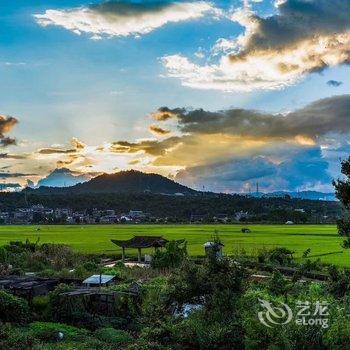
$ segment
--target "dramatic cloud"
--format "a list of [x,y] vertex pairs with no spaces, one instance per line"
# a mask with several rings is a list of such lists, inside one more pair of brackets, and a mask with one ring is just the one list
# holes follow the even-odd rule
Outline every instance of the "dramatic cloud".
[[86,146],[86,144],[82,142],[82,141],[75,137],[73,137],[71,141],[72,146],[76,149],[79,150],[81,150],[85,148]]
[[14,126],[19,122],[16,118],[10,116],[6,116],[0,115],[0,147],[4,147],[15,144],[16,142],[17,141],[13,138],[7,137],[3,134],[5,134],[11,131]]
[[7,172],[0,172],[0,178],[6,179],[7,178],[13,178],[22,177],[31,176],[35,176],[38,174],[29,173],[25,173],[13,172],[15,173]]
[[40,154],[44,154],[48,155],[53,154],[68,154],[75,153],[76,151],[76,149],[69,149],[51,148],[42,148],[44,149],[39,149],[37,152]]
[[217,62],[209,63],[205,65],[198,65],[181,55],[170,55],[162,57],[162,61],[168,72],[168,76],[179,78],[185,86],[201,89],[214,89],[230,91],[249,91],[255,89],[278,89],[292,84],[303,78],[307,73],[320,72],[326,68],[350,62],[350,0],[287,0],[276,2],[277,13],[267,17],[260,17],[252,11],[249,5],[232,13],[230,19],[237,22],[245,28],[245,32],[234,40],[220,39],[214,47],[212,52],[217,56],[222,51]]
[[75,154],[83,150],[86,146],[83,142],[78,139],[74,137],[71,140],[71,144],[74,148],[66,149],[59,147],[52,147],[40,149],[36,153],[49,155],[54,154]]
[[118,141],[111,144],[110,151],[117,153],[134,153],[143,152],[150,155],[154,156],[158,156],[165,155],[169,149],[170,150],[181,142],[181,138],[177,137],[170,137],[162,141],[152,140],[145,140],[138,142]]
[[344,83],[342,81],[330,80],[328,82],[327,80],[327,85],[334,87],[338,87]]
[[218,11],[208,2],[203,1],[187,2],[173,2],[149,1],[145,2],[115,1],[108,1],[99,4],[65,10],[48,10],[44,13],[34,15],[38,23],[44,27],[51,25],[61,26],[77,34],[87,33],[91,34],[91,39],[100,39],[104,36],[127,36],[131,35],[136,36],[146,34],[169,23],[184,21],[195,19],[202,17],[207,13],[217,13]]
[[58,160],[56,163],[57,167],[59,168],[64,167],[71,164],[81,157],[78,155],[72,154],[74,155],[69,155],[67,158]]
[[12,154],[4,153],[0,153],[0,159],[25,159],[29,157],[29,155],[25,154]]
[[333,132],[342,134],[350,131],[350,95],[343,95],[322,99],[310,104],[303,108],[286,114],[274,114],[244,109],[234,109],[216,112],[209,112],[201,109],[186,111],[179,109],[169,110],[168,114],[178,120],[180,130],[185,133],[210,134],[224,133],[234,135],[267,138],[294,138],[300,143],[313,143],[315,138]]
[[203,185],[211,189],[219,189],[223,191],[243,191],[248,182],[259,180],[263,189],[271,190],[276,189],[292,190],[310,188],[316,189],[326,185],[330,188],[331,180],[327,162],[323,151],[332,147],[337,150],[340,146],[334,144],[333,135],[346,139],[350,133],[350,95],[343,95],[319,100],[300,109],[284,114],[274,114],[245,109],[233,109],[215,112],[206,111],[202,109],[191,110],[163,107],[151,115],[154,119],[168,122],[170,118],[177,122],[179,135],[157,140],[143,140],[136,142],[121,141],[115,142],[110,146],[110,151],[121,154],[137,155],[139,160],[147,160],[148,167],[177,169],[176,179],[189,185],[199,188]]
[[272,162],[269,158],[260,156],[246,158],[219,163],[215,163],[208,166],[190,167],[177,173],[175,179],[190,186],[199,187],[198,184],[205,186],[206,190],[245,192],[255,189],[255,183],[258,182],[260,187],[265,191],[273,191],[277,189],[282,189],[291,190],[316,188],[324,183],[329,184],[332,180],[328,172],[328,164],[323,158],[319,148],[312,148],[310,149],[300,149],[292,158],[279,163]]
[[170,131],[162,128],[156,125],[151,125],[149,128],[149,130],[153,133],[157,135],[163,135],[161,136],[167,135],[171,133]]
[[161,107],[155,112],[151,113],[151,117],[158,121],[165,121],[172,118],[181,113],[184,113],[186,110],[182,108],[171,109],[167,107]]

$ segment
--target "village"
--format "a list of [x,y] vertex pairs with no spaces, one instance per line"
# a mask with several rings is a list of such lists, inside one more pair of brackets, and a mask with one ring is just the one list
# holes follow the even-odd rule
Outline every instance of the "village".
[[[47,208],[40,204],[36,204],[25,208],[17,208],[12,211],[0,211],[0,223],[7,225],[11,224],[15,225],[36,224],[104,224],[129,223],[160,223],[175,222],[171,214],[165,217],[156,217],[149,213],[139,210],[130,210],[125,213],[117,213],[114,209],[100,210],[95,208],[91,210],[87,209],[83,211],[75,211],[69,208]],[[247,220],[251,215],[245,211],[238,211],[233,215],[219,213],[212,217],[205,214],[191,214],[187,221],[191,223],[216,222],[221,223],[241,222]],[[304,212],[304,209],[298,209],[299,212]]]

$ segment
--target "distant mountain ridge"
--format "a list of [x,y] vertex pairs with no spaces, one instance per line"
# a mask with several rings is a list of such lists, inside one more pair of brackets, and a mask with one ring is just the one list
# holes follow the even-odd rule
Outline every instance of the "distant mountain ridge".
[[292,198],[306,199],[313,200],[318,200],[333,201],[337,200],[335,194],[335,193],[330,192],[308,191],[301,191],[297,192],[293,191],[274,191],[276,192],[265,193],[261,192],[257,193],[252,193],[250,196],[257,198],[265,198],[280,197],[289,196]]
[[[87,175],[78,175],[66,168],[62,168],[55,170],[45,178],[39,181],[35,191],[44,194],[48,194],[52,193],[63,194],[68,193],[72,194],[95,193],[148,193],[170,195],[185,195],[198,194],[200,192],[180,184],[168,178],[158,174],[150,173],[145,173],[134,170],[122,171],[112,174],[103,174],[92,178]],[[336,198],[334,193],[327,193],[315,191],[301,191],[297,192],[293,191],[274,191],[276,192],[265,193],[261,192],[244,195],[256,198],[269,198],[290,196],[291,198],[300,199],[334,201]],[[238,193],[240,196],[245,194]]]
[[48,187],[68,187],[73,186],[79,183],[86,182],[92,177],[84,174],[74,175],[76,173],[67,168],[57,168],[45,177],[38,181],[37,187],[45,186]]
[[150,174],[132,170],[109,174],[103,174],[93,178],[91,180],[68,187],[52,187],[48,188],[43,186],[33,191],[44,193],[69,193],[71,194],[86,193],[153,193],[173,195],[186,195],[198,193],[197,191],[182,185],[172,180],[158,174]]

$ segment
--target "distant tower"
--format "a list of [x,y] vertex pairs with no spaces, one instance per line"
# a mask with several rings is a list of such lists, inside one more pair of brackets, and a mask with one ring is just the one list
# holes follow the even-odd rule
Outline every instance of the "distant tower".
[[256,186],[256,194],[259,194],[259,184],[257,181]]

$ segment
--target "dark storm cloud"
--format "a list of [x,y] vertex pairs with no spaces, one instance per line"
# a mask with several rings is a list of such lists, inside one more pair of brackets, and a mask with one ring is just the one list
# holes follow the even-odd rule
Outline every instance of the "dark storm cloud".
[[345,133],[350,132],[350,95],[342,95],[319,100],[293,112],[283,115],[278,113],[277,115],[253,110],[243,109],[233,109],[216,112],[212,112],[201,109],[186,111],[175,109],[170,111],[178,120],[180,131],[188,133],[202,133],[206,134],[223,133],[242,136],[265,137],[294,137],[300,135],[315,137],[324,135],[331,132],[340,133]]
[[39,24],[45,27],[49,25],[56,25],[61,26],[77,34],[86,33],[90,33],[95,40],[99,39],[103,36],[111,37],[114,36],[137,36],[149,33],[169,23],[173,23],[190,20],[202,17],[206,14],[216,12],[215,8],[208,2],[202,1],[175,1],[129,1],[122,0],[118,1],[105,1],[91,5],[62,10],[47,9],[43,14],[35,14],[34,16]]
[[[287,0],[278,4],[278,13],[274,15],[266,17],[261,17],[251,13],[249,17],[253,29],[246,34],[246,39],[243,48],[239,54],[232,54],[230,57],[233,62],[240,61],[244,61],[251,55],[258,55],[273,51],[278,55],[278,52],[287,51],[307,41],[309,47],[319,39],[326,37],[332,37],[330,48],[334,54],[338,51],[339,63],[344,63],[349,62],[350,54],[347,41],[337,36],[337,34],[346,33],[350,28],[350,0]],[[328,66],[321,52],[318,56],[317,51],[311,50],[307,58],[308,65],[302,68],[311,71],[320,71]],[[294,62],[293,64],[289,63],[281,64],[280,70],[284,72],[300,70],[299,64],[305,64]]]
[[257,16],[253,16],[257,26],[256,30],[251,35],[245,47],[246,51],[261,49],[267,50],[295,44],[306,38],[338,32],[350,29],[350,0],[287,0],[279,4],[277,14],[263,18]]
[[211,51],[214,56],[209,56],[205,63],[200,64],[181,54],[164,55],[161,60],[167,71],[167,76],[180,79],[184,86],[199,89],[212,89],[224,91],[243,91],[281,89],[297,83],[308,74],[350,62],[350,0],[275,0],[276,10],[274,14],[268,16],[264,10],[264,15],[260,15],[253,12],[250,0],[245,0],[243,8],[236,8],[226,14],[228,18],[244,27],[244,32],[239,35],[235,33],[234,38],[219,38]]
[[203,166],[189,167],[188,169],[180,171],[176,176],[177,180],[182,180],[189,176],[197,178],[205,179],[205,181],[218,181],[218,173],[219,175],[220,182],[227,183],[238,181],[246,181],[274,175],[276,172],[276,166],[270,161],[266,157],[260,157],[243,158],[245,159],[233,160],[226,162],[214,163],[209,166],[205,165]]
[[2,147],[6,147],[11,145],[15,145],[16,144],[16,140],[13,138],[9,137],[5,137],[0,139],[0,144]]
[[160,121],[165,121],[174,117],[179,114],[182,114],[186,112],[187,111],[183,108],[179,108],[171,109],[165,106],[164,107],[160,107],[156,112],[150,114],[155,120]]
[[342,85],[343,83],[342,81],[330,80],[328,82],[327,80],[327,85],[331,86],[332,87],[338,87]]
[[66,149],[52,148],[44,148],[37,151],[40,154],[44,154],[48,155],[53,154],[69,154],[76,153],[76,149],[70,149],[64,150]]
[[[190,167],[179,172],[176,176],[176,180],[191,186],[199,188],[204,185],[208,189],[217,189],[235,191],[240,191],[244,189],[244,184],[246,184],[245,190],[259,182],[262,190],[276,190],[274,189],[293,191],[307,184],[310,188],[325,183],[331,183],[331,178],[328,172],[328,164],[322,157],[320,148],[316,147],[311,149],[301,149],[295,154],[291,154],[291,158],[279,163],[274,163],[266,157],[253,157],[196,167]],[[284,152],[288,153],[288,149]]]
[[0,153],[0,159],[24,159],[28,158],[28,155],[26,154],[12,154],[4,153]]
[[110,148],[111,152],[122,153],[136,153],[142,151],[150,155],[155,156],[159,156],[164,155],[167,149],[172,147],[176,145],[181,141],[181,137],[170,137],[162,141],[152,140],[146,140],[138,142],[118,141],[113,143]]
[[0,172],[0,178],[4,178],[2,179],[9,178],[13,178],[29,176],[36,176],[37,174],[28,173],[24,173],[14,172],[15,173],[7,172]]
[[156,125],[151,125],[149,128],[150,131],[158,135],[166,135],[170,134],[170,131],[162,128]]
[[11,131],[14,126],[18,123],[17,119],[11,116],[4,116],[0,115],[0,146],[3,147],[16,144],[16,140],[13,138],[5,136],[5,134]]

